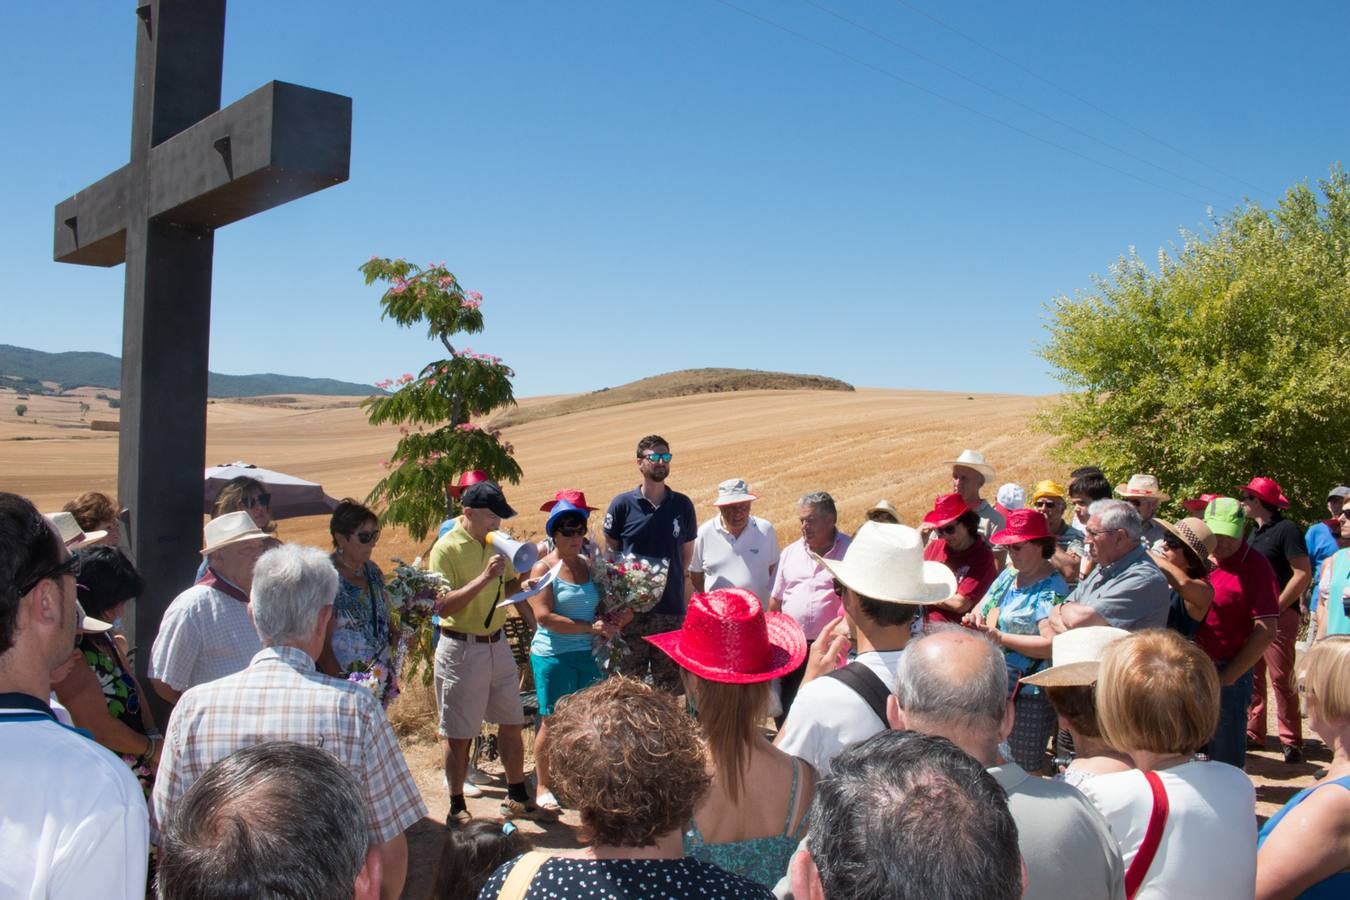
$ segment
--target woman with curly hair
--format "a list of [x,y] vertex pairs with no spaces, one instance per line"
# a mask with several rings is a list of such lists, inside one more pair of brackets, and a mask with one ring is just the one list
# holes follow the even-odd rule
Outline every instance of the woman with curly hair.
[[561,699],[551,721],[554,789],[565,804],[580,811],[582,836],[589,844],[576,851],[532,851],[505,864],[486,883],[481,896],[514,896],[528,899],[593,897],[634,898],[738,897],[771,899],[769,889],[684,855],[681,832],[710,786],[705,750],[695,724],[668,694],[629,678],[615,677]]

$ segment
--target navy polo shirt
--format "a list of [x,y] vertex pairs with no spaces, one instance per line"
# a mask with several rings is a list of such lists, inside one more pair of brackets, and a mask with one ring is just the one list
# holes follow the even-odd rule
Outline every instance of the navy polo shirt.
[[683,546],[696,538],[697,524],[694,506],[688,497],[668,488],[664,502],[658,508],[644,497],[639,487],[616,496],[611,502],[605,516],[603,529],[606,536],[618,541],[622,550],[643,556],[666,559],[670,566],[663,598],[651,612],[681,616],[684,612],[684,583]]

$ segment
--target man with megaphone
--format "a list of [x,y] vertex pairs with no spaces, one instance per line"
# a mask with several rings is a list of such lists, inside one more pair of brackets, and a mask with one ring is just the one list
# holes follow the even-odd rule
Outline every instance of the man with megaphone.
[[[438,539],[429,556],[429,568],[444,575],[454,589],[436,603],[435,613],[441,617],[441,637],[435,653],[434,680],[439,712],[439,735],[446,740],[444,761],[451,797],[446,823],[450,828],[469,820],[463,788],[471,744],[486,720],[498,724],[498,745],[507,780],[507,796],[500,808],[505,818],[551,819],[556,815],[536,807],[524,784],[523,711],[519,696],[519,672],[502,628],[508,609],[496,607],[499,602],[519,589],[520,572],[529,570],[533,545],[516,543],[498,529],[502,520],[515,516],[497,483],[486,479],[464,489],[460,499],[464,511],[455,526]],[[520,614],[532,620],[528,605],[521,605]]]

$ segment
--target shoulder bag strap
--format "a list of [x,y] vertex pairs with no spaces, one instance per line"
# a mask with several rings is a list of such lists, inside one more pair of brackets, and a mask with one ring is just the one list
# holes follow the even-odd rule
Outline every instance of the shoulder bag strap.
[[887,725],[886,708],[890,690],[878,675],[864,664],[855,661],[841,669],[837,669],[826,676],[837,679],[850,688],[864,700],[883,725]]
[[552,854],[546,851],[532,850],[523,855],[508,874],[498,895],[499,900],[523,900],[531,884],[542,865],[552,858]]
[[1125,888],[1127,898],[1133,898],[1148,872],[1161,842],[1169,811],[1169,801],[1160,777],[1153,771],[1143,773],[1151,789],[1153,801],[1152,809],[1143,840],[1125,875]]

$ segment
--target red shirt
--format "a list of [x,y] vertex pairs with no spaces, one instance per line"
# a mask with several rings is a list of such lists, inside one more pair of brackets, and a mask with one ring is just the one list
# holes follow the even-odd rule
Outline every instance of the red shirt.
[[1278,618],[1278,588],[1274,569],[1264,555],[1244,542],[1234,554],[1218,562],[1218,566],[1208,577],[1214,589],[1214,599],[1206,618],[1196,633],[1195,642],[1215,662],[1227,662],[1237,654],[1250,638],[1256,618]]
[[[982,538],[976,538],[969,547],[962,551],[949,550],[946,540],[938,538],[929,542],[924,551],[924,559],[943,563],[955,574],[957,581],[956,592],[976,603],[982,600],[986,592],[997,576],[997,567],[992,550]],[[938,609],[930,609],[926,617],[929,622],[946,622],[959,623],[963,615]]]

